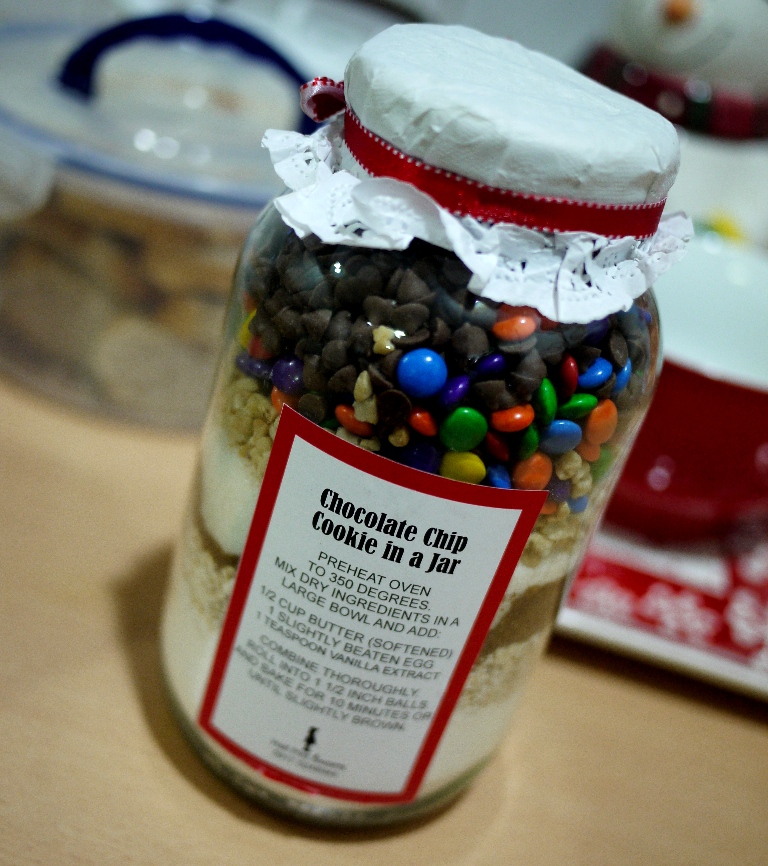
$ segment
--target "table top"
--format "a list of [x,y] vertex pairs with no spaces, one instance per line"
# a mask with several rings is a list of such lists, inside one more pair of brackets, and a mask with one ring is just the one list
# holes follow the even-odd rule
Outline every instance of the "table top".
[[536,670],[517,715],[496,757],[466,794],[438,816],[395,830],[340,832],[306,828],[269,815],[240,798],[201,765],[170,716],[159,673],[157,631],[169,561],[195,461],[196,437],[142,430],[75,414],[0,380],[0,548],[3,552],[1,623],[3,636],[0,699],[0,864],[238,864],[366,866],[525,864],[697,864],[765,864],[768,860],[768,705],[561,638],[555,640]]

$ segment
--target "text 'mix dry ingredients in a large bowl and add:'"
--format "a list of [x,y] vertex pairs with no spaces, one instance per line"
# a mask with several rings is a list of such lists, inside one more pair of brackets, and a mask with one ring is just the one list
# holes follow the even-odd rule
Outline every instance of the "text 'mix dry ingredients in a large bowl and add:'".
[[365,42],[347,65],[344,85],[320,78],[302,88],[304,111],[327,123],[310,136],[270,130],[264,142],[287,189],[258,219],[239,262],[228,319],[227,340],[202,440],[200,464],[173,569],[163,626],[164,669],[178,718],[205,761],[244,793],[279,811],[315,822],[344,825],[384,824],[426,812],[453,798],[485,763],[500,740],[530,668],[545,645],[568,579],[577,567],[652,395],[659,367],[659,329],[651,284],[683,251],[691,226],[683,216],[660,216],[679,161],[676,132],[663,118],[536,52],[459,27],[402,24]]

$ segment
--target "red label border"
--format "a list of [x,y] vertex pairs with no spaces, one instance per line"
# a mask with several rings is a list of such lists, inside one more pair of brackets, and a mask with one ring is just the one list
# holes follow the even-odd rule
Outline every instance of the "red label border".
[[[199,726],[223,748],[268,779],[283,783],[303,792],[365,804],[396,804],[410,802],[416,795],[473,665],[478,655],[513,573],[547,496],[547,491],[507,490],[461,482],[413,469],[352,445],[308,420],[288,406],[284,406],[244,550],[238,568],[233,590],[198,718]],[[392,794],[354,790],[316,783],[278,768],[238,745],[214,725],[213,716],[242,616],[251,588],[293,443],[297,437],[334,458],[379,479],[419,492],[458,502],[520,511],[520,516],[505,549],[451,678],[403,790]]]

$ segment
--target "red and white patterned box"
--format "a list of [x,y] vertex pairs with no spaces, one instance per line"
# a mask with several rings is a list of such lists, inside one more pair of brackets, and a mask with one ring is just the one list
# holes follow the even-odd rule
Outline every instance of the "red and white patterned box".
[[557,621],[558,632],[671,667],[764,699],[768,697],[768,539],[739,555],[730,554],[714,545],[680,548],[659,546],[605,529],[594,538],[586,558],[571,587]]

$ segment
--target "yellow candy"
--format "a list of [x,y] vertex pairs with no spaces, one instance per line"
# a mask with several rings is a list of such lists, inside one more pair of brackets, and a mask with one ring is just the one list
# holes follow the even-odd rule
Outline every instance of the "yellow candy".
[[249,314],[240,327],[238,334],[238,341],[242,348],[247,350],[252,335],[249,329],[249,324],[256,314],[256,309]]
[[472,483],[480,483],[485,478],[486,468],[482,460],[475,454],[471,452],[460,452],[448,452],[443,456],[440,467],[440,475],[454,480]]

